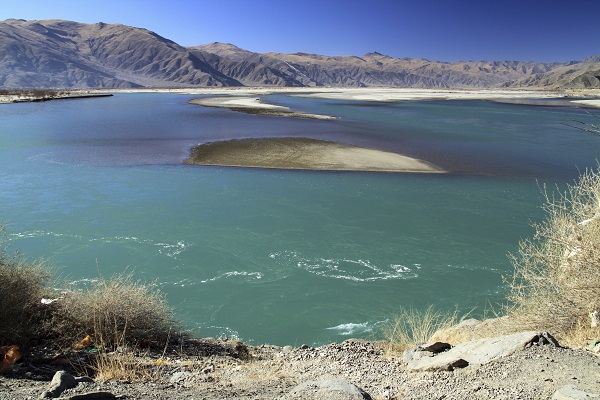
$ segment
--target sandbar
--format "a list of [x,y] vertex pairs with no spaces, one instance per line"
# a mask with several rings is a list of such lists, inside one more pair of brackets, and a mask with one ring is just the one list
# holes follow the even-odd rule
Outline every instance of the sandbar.
[[54,100],[83,99],[101,97],[111,97],[113,94],[103,92],[77,91],[69,91],[52,93],[52,91],[41,95],[37,95],[34,93],[29,93],[26,91],[16,91],[10,94],[0,95],[0,104],[34,102],[38,102]]
[[438,89],[390,88],[346,88],[335,90],[334,89],[297,94],[295,96],[340,100],[383,102],[412,101],[419,100],[481,100],[502,99],[525,98],[551,98],[562,97],[564,93],[553,91],[527,90],[476,89]]
[[600,99],[592,99],[588,100],[574,100],[572,101],[573,103],[582,104],[586,106],[597,107],[595,108],[600,108]]
[[184,164],[212,166],[246,167],[259,168],[336,171],[406,172],[417,173],[441,173],[445,171],[432,164],[422,160],[390,152],[354,146],[328,141],[306,138],[254,138],[252,139],[238,139],[201,144],[192,148],[190,157],[186,160]]
[[231,96],[227,97],[212,97],[193,99],[189,103],[208,107],[225,108],[233,111],[237,111],[252,114],[292,117],[319,119],[335,119],[335,117],[326,115],[306,113],[293,111],[287,107],[265,103],[259,98],[243,96]]

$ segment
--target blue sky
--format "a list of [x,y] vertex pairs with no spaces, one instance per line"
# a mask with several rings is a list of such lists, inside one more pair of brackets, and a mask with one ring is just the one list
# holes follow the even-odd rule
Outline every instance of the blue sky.
[[600,54],[600,0],[453,0],[331,0],[277,1],[255,0],[95,0],[0,0],[0,20],[11,18],[32,19],[65,19],[88,23],[100,22],[125,24],[149,29],[184,46],[192,46],[216,41],[234,44],[250,51],[305,52],[329,55],[361,55],[374,50],[395,57],[420,57],[439,61],[479,60],[560,61],[579,60]]

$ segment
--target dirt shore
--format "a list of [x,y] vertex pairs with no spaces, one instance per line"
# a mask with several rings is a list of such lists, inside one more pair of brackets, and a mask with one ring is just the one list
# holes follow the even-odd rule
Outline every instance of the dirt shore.
[[443,173],[440,168],[424,161],[394,153],[352,146],[326,141],[303,138],[261,138],[259,139],[240,139],[202,144],[193,148],[190,157],[186,160],[186,164],[285,169],[356,171]]
[[[72,400],[86,398],[167,399],[294,399],[314,397],[295,397],[291,391],[300,383],[318,380],[341,380],[357,386],[376,400],[412,399],[548,399],[558,390],[568,385],[575,389],[591,393],[600,393],[600,357],[585,350],[546,346],[534,346],[481,366],[472,366],[452,371],[424,372],[407,372],[399,354],[387,354],[382,343],[356,340],[313,348],[302,346],[297,348],[269,346],[250,347],[232,340],[200,339],[137,355],[135,362],[136,368],[143,373],[140,381],[115,380],[103,381],[98,379],[80,383],[64,392],[60,398]],[[59,354],[48,357],[29,357],[0,374],[0,398],[7,400],[20,399],[37,399],[47,388],[54,371],[67,369],[75,375],[84,375],[82,368],[86,359],[82,352],[68,356]],[[104,391],[106,397],[94,397],[88,395]],[[117,352],[110,357],[120,357]],[[91,397],[77,397],[86,394]]]

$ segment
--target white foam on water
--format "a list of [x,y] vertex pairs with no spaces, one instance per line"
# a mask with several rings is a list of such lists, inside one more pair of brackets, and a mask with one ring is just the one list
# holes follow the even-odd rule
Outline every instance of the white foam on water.
[[208,332],[211,335],[218,338],[224,338],[241,341],[241,338],[239,332],[229,327],[223,326],[207,325],[201,324],[203,323],[196,324],[196,331]]
[[372,331],[374,326],[367,322],[362,323],[346,323],[331,327],[325,328],[328,330],[335,330],[337,334],[342,335],[349,335],[360,334]]
[[173,258],[178,258],[176,257],[190,246],[190,245],[183,241],[179,241],[173,244],[165,243],[154,243],[155,246],[160,246],[162,247],[159,252]]
[[82,236],[72,234],[68,234],[52,232],[39,230],[32,230],[34,231],[29,231],[13,233],[10,234],[10,237],[16,237],[14,238],[24,239],[42,237],[64,237],[71,238],[82,239]]
[[192,284],[194,283],[191,279],[187,278],[186,278],[179,281],[177,281],[172,283],[173,286],[178,286],[182,287],[194,285]]
[[302,269],[308,272],[322,277],[349,280],[357,282],[364,282],[393,279],[412,279],[418,276],[416,271],[420,269],[420,264],[415,264],[411,267],[407,267],[401,264],[378,265],[368,260],[359,259],[357,260],[342,258],[344,259],[308,258],[301,256],[298,252],[290,251],[283,251],[270,254],[270,258],[284,265],[291,266]]
[[179,240],[175,242],[165,242],[161,241],[157,242],[153,240],[134,236],[111,236],[96,238],[86,238],[80,235],[65,233],[60,233],[48,231],[36,230],[28,231],[13,233],[9,236],[19,239],[25,239],[43,237],[52,237],[74,239],[81,241],[108,243],[117,243],[130,242],[158,247],[158,252],[165,255],[170,258],[177,259],[179,255],[190,247],[192,245],[182,240]]
[[253,277],[253,279],[262,279],[264,275],[260,272],[235,271],[230,271],[221,274],[215,277],[199,281],[202,283],[206,283],[215,281],[221,279],[232,277],[240,276],[244,276]]
[[166,242],[156,242],[150,239],[142,238],[135,236],[117,236],[113,237],[104,237],[96,239],[92,239],[89,241],[99,241],[107,243],[116,242],[125,242],[130,241],[135,243],[144,244],[155,246],[159,248],[158,252],[167,256],[171,258],[177,259],[177,256],[191,246],[191,245],[184,241],[180,240],[176,242],[172,243]]

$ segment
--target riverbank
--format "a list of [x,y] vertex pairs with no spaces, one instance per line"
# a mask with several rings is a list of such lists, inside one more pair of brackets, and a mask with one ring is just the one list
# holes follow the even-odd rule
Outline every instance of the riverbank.
[[439,173],[445,171],[427,162],[395,153],[358,147],[327,141],[304,138],[260,138],[258,139],[240,139],[202,144],[194,147],[191,151],[191,155],[184,163],[191,165],[204,165],[283,169],[318,170],[350,171]]
[[43,90],[30,90],[32,91],[25,90],[11,91],[4,91],[4,93],[0,93],[0,104],[14,103],[33,102],[67,99],[82,99],[86,98],[109,97],[113,96],[113,94],[104,92],[92,91],[65,91]]
[[[229,398],[244,399],[365,399],[384,400],[445,398],[450,399],[547,399],[558,393],[600,394],[599,366],[600,358],[587,350],[558,347],[549,343],[526,346],[486,363],[448,370],[437,370],[425,372],[410,372],[401,354],[386,352],[384,343],[360,340],[349,340],[316,348],[266,345],[254,347],[229,339],[192,339],[175,345],[138,352],[137,357],[116,351],[105,356],[114,363],[115,372],[134,371],[129,379],[116,377],[108,380],[83,377],[71,380],[70,390],[63,387],[60,398],[72,400],[122,398],[147,399],[199,398],[213,400]],[[65,370],[76,376],[85,375],[84,364],[91,354],[81,351],[69,354],[61,353],[32,355],[0,374],[0,397],[6,400],[36,398],[56,385],[50,382],[56,371]],[[589,397],[555,397],[560,398],[593,398]]]
[[575,89],[551,90],[542,88],[532,89],[465,89],[411,88],[375,87],[362,88],[310,87],[229,87],[225,88],[170,88],[160,89],[156,88],[132,89],[116,89],[111,92],[118,93],[159,92],[198,95],[236,97],[263,96],[274,94],[283,94],[302,97],[312,97],[356,101],[378,101],[382,102],[424,100],[468,100],[519,99],[535,99],[554,98],[577,99],[586,98],[595,99],[600,98],[600,89]]

